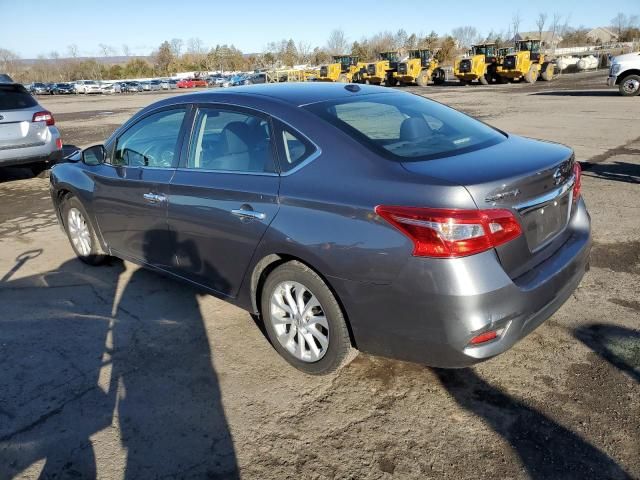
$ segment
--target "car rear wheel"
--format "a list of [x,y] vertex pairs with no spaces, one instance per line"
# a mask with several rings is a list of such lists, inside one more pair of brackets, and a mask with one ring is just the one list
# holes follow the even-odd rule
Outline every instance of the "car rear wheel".
[[352,346],[344,315],[334,295],[319,275],[301,262],[291,261],[276,268],[265,281],[261,297],[261,312],[267,334],[276,351],[290,364],[303,372],[314,375],[322,375],[330,373],[346,365],[356,356],[357,352]]
[[628,75],[622,79],[619,85],[619,91],[621,95],[626,96],[634,96],[640,94],[640,76],[636,75]]
[[72,196],[67,196],[62,202],[60,207],[61,217],[64,223],[64,227],[72,247],[78,258],[85,263],[92,265],[98,265],[104,263],[108,257],[103,251],[96,236],[95,231],[84,208],[78,199]]

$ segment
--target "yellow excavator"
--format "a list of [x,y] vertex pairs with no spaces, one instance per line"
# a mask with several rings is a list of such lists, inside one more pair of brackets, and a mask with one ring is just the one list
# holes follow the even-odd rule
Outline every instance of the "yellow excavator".
[[416,84],[420,86],[426,86],[431,82],[437,85],[443,84],[445,80],[445,73],[443,69],[439,67],[439,63],[430,49],[413,49],[408,51],[408,60],[397,63],[397,80],[403,84]]
[[546,81],[551,81],[554,77],[554,64],[546,60],[545,54],[541,52],[541,44],[540,40],[522,40],[515,43],[515,52],[506,55],[498,71],[498,75],[504,79],[510,80],[514,80],[522,78],[526,83],[533,83],[539,79]]
[[399,52],[395,51],[391,51],[387,52],[381,52],[378,57],[378,61],[367,64],[365,79],[368,84],[379,85],[383,84],[387,86],[393,86],[398,82],[397,75],[397,70],[399,59]]
[[467,56],[457,59],[454,64],[454,74],[462,84],[467,84],[475,80],[484,85],[494,82],[498,79],[497,72],[498,61],[496,44],[492,43],[473,45]]
[[320,73],[317,81],[349,83],[364,83],[364,73],[366,72],[367,64],[363,62],[359,62],[359,57],[350,55],[336,55],[332,57],[334,62],[320,67]]

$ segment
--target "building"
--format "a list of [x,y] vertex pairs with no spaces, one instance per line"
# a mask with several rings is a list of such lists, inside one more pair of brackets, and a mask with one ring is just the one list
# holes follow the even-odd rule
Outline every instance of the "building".
[[605,44],[615,42],[617,42],[619,38],[617,34],[613,32],[609,29],[605,27],[597,27],[588,32],[586,35],[590,40],[597,44]]
[[562,41],[562,37],[558,34],[551,31],[543,31],[541,32],[535,31],[531,32],[520,32],[515,35],[512,40],[513,42],[517,41],[526,40],[535,40],[540,39],[541,41],[542,48],[555,48]]

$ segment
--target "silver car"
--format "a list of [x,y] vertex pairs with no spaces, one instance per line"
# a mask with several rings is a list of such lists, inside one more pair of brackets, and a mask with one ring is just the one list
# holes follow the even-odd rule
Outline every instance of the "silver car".
[[52,113],[43,108],[35,99],[22,85],[12,82],[5,76],[0,76],[0,166],[23,165],[28,165],[36,175],[42,172],[50,165],[62,159],[62,141]]

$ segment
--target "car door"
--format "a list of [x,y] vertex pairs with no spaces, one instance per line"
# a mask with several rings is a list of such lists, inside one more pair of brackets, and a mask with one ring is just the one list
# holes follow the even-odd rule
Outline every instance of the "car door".
[[153,265],[165,268],[171,263],[173,252],[167,224],[168,186],[177,165],[188,109],[187,105],[154,111],[138,120],[116,138],[109,153],[109,162],[102,164],[94,174],[95,185],[93,207],[102,236],[114,253]]
[[174,273],[228,296],[235,296],[256,247],[278,210],[279,176],[276,171],[271,122],[268,117],[252,110],[212,105],[201,105],[196,110],[189,143],[180,166],[172,179],[169,192],[170,198],[168,215],[170,231],[177,239]]

